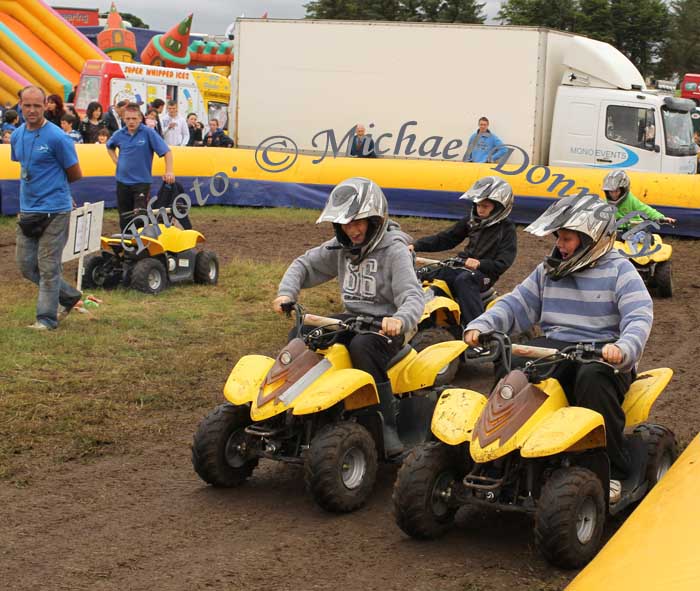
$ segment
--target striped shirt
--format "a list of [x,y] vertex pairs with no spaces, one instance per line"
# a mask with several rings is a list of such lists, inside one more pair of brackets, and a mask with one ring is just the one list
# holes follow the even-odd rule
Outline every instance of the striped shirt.
[[546,275],[543,264],[538,265],[531,275],[490,309],[468,324],[467,330],[475,329],[481,332],[498,331],[508,333],[521,333],[538,322],[546,337],[572,343],[583,342],[614,342],[623,352],[622,369],[629,370],[639,362],[651,330],[653,319],[653,304],[645,285],[631,262],[615,251],[609,251],[593,265],[554,281]]

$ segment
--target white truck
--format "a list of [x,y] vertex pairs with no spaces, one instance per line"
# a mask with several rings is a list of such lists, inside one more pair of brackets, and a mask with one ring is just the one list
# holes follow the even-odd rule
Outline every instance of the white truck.
[[289,147],[292,139],[300,150],[345,154],[356,123],[363,123],[372,135],[382,156],[463,159],[480,115],[489,117],[491,131],[513,147],[509,161],[517,164],[619,168],[668,173],[695,173],[696,161],[690,114],[693,102],[649,92],[640,73],[626,57],[611,45],[571,34],[541,28],[471,25],[296,20],[240,19],[235,24],[230,130],[239,146],[257,147],[264,139],[276,137],[278,147]]

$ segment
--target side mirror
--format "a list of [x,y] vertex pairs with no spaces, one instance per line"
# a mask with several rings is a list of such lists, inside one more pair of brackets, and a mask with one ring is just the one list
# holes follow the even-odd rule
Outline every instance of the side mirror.
[[660,153],[661,149],[659,145],[654,145],[654,152],[659,153]]

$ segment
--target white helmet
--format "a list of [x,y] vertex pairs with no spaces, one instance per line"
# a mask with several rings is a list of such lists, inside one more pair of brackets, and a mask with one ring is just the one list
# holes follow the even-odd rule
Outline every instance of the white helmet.
[[[361,177],[354,177],[341,182],[333,189],[323,210],[315,223],[332,222],[337,240],[348,254],[353,264],[357,265],[374,249],[384,236],[389,221],[387,200],[380,187],[374,182],[369,179]],[[354,245],[341,226],[355,220],[368,219],[368,228],[364,242],[359,245]]]
[[554,203],[539,217],[524,230],[536,236],[546,236],[552,233],[556,234],[561,229],[576,231],[581,239],[581,245],[570,258],[563,260],[559,251],[555,246],[550,256],[546,257],[544,263],[546,272],[553,280],[557,280],[569,274],[588,267],[613,248],[615,237],[615,208],[603,201],[595,195],[561,197]]
[[[500,222],[506,218],[510,213],[513,206],[514,198],[511,186],[501,178],[493,176],[488,176],[476,181],[459,199],[472,200],[472,216],[470,224],[473,229],[477,229],[485,228]],[[479,218],[476,214],[476,205],[486,199],[491,200],[495,205],[494,209],[488,217],[483,219]]]
[[[617,206],[628,196],[631,183],[626,171],[620,169],[609,171],[603,182],[603,190],[609,203]],[[620,190],[620,195],[616,198],[612,198],[609,191]]]

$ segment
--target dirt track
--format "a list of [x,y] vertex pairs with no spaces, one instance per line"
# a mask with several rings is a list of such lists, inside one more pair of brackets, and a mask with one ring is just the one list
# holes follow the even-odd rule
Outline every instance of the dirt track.
[[[520,516],[492,514],[471,523],[462,523],[442,540],[421,543],[408,539],[394,524],[390,510],[390,496],[396,467],[381,466],[377,489],[368,506],[349,516],[328,515],[316,507],[305,493],[298,469],[264,462],[244,488],[218,491],[203,485],[192,471],[188,449],[199,419],[219,397],[219,392],[206,392],[200,413],[153,413],[148,420],[168,425],[158,439],[130,442],[124,455],[100,458],[86,464],[69,463],[36,468],[30,487],[18,488],[7,482],[0,482],[0,588],[11,590],[61,589],[80,590],[185,590],[210,588],[260,590],[352,589],[441,590],[562,589],[573,574],[550,568],[533,549],[530,521]],[[664,365],[674,368],[677,375],[654,409],[653,420],[673,428],[684,446],[700,429],[700,404],[697,395],[700,384],[700,321],[697,302],[700,285],[699,243],[673,239],[676,291],[672,300],[655,300],[655,326],[641,368]],[[227,218],[201,225],[212,247],[225,261],[235,256],[288,260],[326,236],[326,231],[309,228],[307,224],[252,224]],[[499,286],[508,290],[542,258],[548,243],[519,232],[520,256]],[[13,263],[13,244],[0,243],[0,276],[3,281],[20,281]],[[471,386],[480,387],[490,379],[484,372],[468,380]],[[412,222],[403,228],[416,236],[422,235],[419,222]],[[269,241],[274,234],[276,244],[297,244],[282,254]]]

